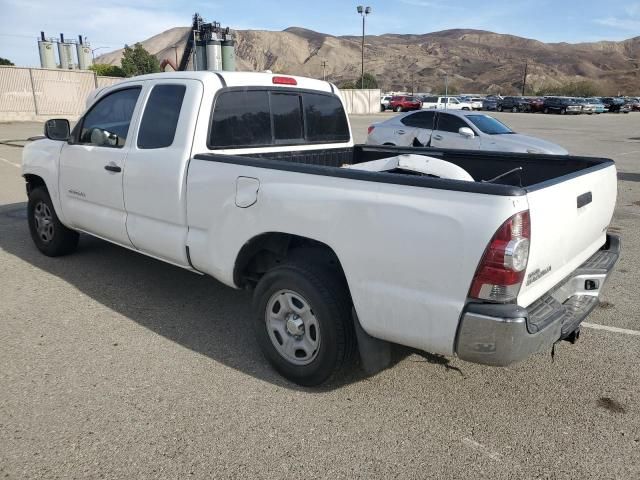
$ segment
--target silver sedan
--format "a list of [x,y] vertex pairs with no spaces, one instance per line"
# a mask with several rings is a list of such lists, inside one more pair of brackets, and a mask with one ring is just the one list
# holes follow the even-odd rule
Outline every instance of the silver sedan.
[[559,145],[534,137],[517,133],[493,117],[481,112],[457,111],[435,111],[423,110],[395,116],[388,120],[370,126],[366,143],[374,145],[423,146],[438,148],[495,151],[541,154],[567,155],[568,151]]

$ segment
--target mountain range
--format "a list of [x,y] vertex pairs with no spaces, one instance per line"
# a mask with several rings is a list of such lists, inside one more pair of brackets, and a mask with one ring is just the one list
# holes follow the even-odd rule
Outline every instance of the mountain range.
[[[598,86],[602,94],[640,94],[640,36],[619,42],[605,41],[586,43],[548,43],[516,36],[469,29],[453,29],[422,34],[401,34],[367,35],[365,42],[365,70],[375,75],[383,89],[426,92],[443,90],[445,72],[450,84],[457,91],[512,94],[520,91],[526,62],[528,90],[534,91],[546,86],[555,86],[572,82],[587,80]],[[283,31],[235,30],[237,70],[263,70],[322,78],[324,61],[326,78],[338,84],[359,77],[361,69],[361,36],[336,36],[291,26]],[[151,53],[160,59],[178,63],[192,30],[188,27],[176,27],[140,42]],[[119,64],[123,49],[98,56],[95,63]]]

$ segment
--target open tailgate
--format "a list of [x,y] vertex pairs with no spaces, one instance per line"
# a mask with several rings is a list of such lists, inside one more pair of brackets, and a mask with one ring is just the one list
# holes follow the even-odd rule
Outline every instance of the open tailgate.
[[528,306],[560,282],[596,252],[606,242],[606,231],[612,217],[615,205],[617,192],[617,177],[615,165],[611,162],[586,169],[582,172],[533,186],[527,194],[531,221],[531,234],[529,260],[524,280],[518,296],[518,304],[524,307]]

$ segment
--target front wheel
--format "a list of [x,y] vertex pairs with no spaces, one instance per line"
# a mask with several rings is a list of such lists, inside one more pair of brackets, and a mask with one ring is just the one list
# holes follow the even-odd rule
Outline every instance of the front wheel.
[[560,114],[563,115],[565,115],[567,111],[565,110],[567,109],[563,108],[560,110]]
[[518,113],[518,108],[517,106],[513,106],[511,110],[512,110],[512,113]]
[[77,247],[79,236],[77,232],[69,229],[62,224],[59,220],[54,209],[50,196],[45,188],[39,187],[31,191],[29,195],[27,212],[29,228],[32,239],[38,249],[44,254],[52,257],[64,255],[68,254],[74,251]]
[[398,112],[402,112],[402,107],[400,106],[396,106],[394,109],[394,111],[400,113]]
[[338,273],[322,266],[293,262],[273,268],[261,278],[254,293],[255,329],[257,340],[266,358],[279,373],[291,381],[304,386],[315,386],[325,382],[340,370],[351,355],[355,341],[351,316],[351,305],[347,285]]
[[498,112],[502,112],[503,111],[503,107],[501,106],[497,106],[496,109]]

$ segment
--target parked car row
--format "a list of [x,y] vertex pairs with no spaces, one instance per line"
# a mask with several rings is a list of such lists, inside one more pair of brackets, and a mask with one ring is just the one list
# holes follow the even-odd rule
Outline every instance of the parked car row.
[[381,110],[390,109],[399,112],[424,109],[473,111],[473,110],[521,112],[534,113],[538,112],[563,114],[598,114],[607,112],[614,113],[628,113],[632,111],[640,111],[640,98],[632,97],[594,97],[584,98],[557,96],[535,97],[490,95],[483,98],[466,96],[450,96],[386,95],[381,98]]

